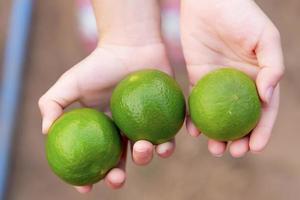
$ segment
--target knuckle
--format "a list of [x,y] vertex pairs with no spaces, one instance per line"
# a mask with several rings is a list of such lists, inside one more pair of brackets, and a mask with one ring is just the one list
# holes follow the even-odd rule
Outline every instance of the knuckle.
[[43,96],[39,98],[38,102],[38,106],[41,108],[42,107],[44,103],[44,99]]
[[41,110],[46,104],[47,102],[47,100],[45,96],[46,95],[44,95],[40,97],[38,101],[38,105]]
[[285,71],[284,67],[280,68],[277,68],[277,69],[273,71],[274,75],[279,79],[281,79],[283,76],[285,72]]
[[[279,80],[284,76],[285,70],[284,66],[281,67],[281,66],[276,67],[278,66],[272,68],[270,67],[265,67],[263,68],[264,74],[268,74],[270,75],[277,80]],[[261,78],[264,78],[262,75]]]
[[271,32],[270,35],[272,39],[276,41],[280,41],[281,39],[281,35],[279,30],[275,27],[273,27]]

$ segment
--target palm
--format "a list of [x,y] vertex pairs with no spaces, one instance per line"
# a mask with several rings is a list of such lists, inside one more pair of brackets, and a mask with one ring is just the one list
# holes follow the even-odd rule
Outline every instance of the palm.
[[[259,42],[260,37],[265,29],[269,24],[265,15],[259,10],[254,9],[255,4],[251,4],[250,8],[247,4],[247,1],[242,1],[242,10],[238,2],[235,6],[226,2],[220,3],[212,10],[201,8],[192,10],[192,13],[189,13],[189,22],[182,30],[182,39],[187,65],[192,67],[191,69],[193,72],[193,66],[207,66],[207,64],[214,66],[233,66],[241,69],[253,77],[258,70],[258,61],[255,53],[255,49]],[[192,84],[199,79],[196,76],[196,80],[192,79]],[[265,20],[261,20],[262,16]]]
[[[259,83],[257,77],[261,70],[264,63],[259,53],[262,44],[262,37],[273,29],[276,30],[272,23],[252,1],[234,1],[234,3],[229,3],[220,1],[209,9],[206,7],[190,8],[187,6],[182,8],[190,11],[185,13],[183,9],[182,20],[182,43],[188,71],[191,87],[196,84],[199,79],[208,72],[220,67],[233,67],[243,71]],[[233,142],[230,146],[230,151],[233,156],[241,156],[249,150],[249,145],[252,151],[260,151],[266,144],[268,137],[264,136],[264,132],[269,132],[273,125],[277,112],[279,99],[278,86],[269,104],[263,104],[263,113],[260,121],[254,130],[252,135]],[[212,153],[216,155],[221,155],[224,151],[226,147],[225,143],[209,140],[209,148]],[[261,98],[265,97],[260,92]],[[188,124],[192,122],[188,122],[187,126],[194,126]],[[195,127],[191,128],[195,133]]]
[[106,45],[100,48],[98,48],[84,60],[72,69],[71,70],[76,76],[76,80],[80,93],[80,98],[79,100],[83,105],[91,107],[99,107],[103,110],[108,111],[108,104],[110,96],[115,85],[129,73],[138,70],[149,68],[155,68],[166,72],[172,74],[164,49],[163,45],[158,43],[158,44],[149,45],[144,47],[140,46],[135,47],[125,46]]
[[[190,42],[184,43],[185,52],[187,59],[186,58],[187,65],[189,69],[190,79],[191,84],[193,85],[200,79],[202,75],[216,68],[223,67],[232,67],[237,68],[243,71],[252,77],[255,78],[259,70],[258,61],[254,51],[253,50],[258,41],[254,40],[245,44],[247,35],[237,35],[233,32],[234,33],[228,33],[232,30],[215,30],[213,31],[203,30],[204,28],[200,27],[201,32],[199,32],[199,36],[194,34],[193,38],[187,39],[193,41],[189,44]],[[224,31],[227,35],[223,34]],[[241,39],[243,37],[246,39]],[[206,38],[205,40],[202,38]]]
[[[172,71],[169,64],[163,44],[158,42],[141,46],[109,45],[102,45],[86,58],[66,72],[62,76],[41,98],[39,103],[43,116],[43,132],[46,133],[54,120],[55,120],[63,113],[63,109],[75,101],[79,101],[83,106],[92,107],[109,113],[109,101],[112,91],[118,82],[131,72],[148,68],[152,68],[160,70],[172,75]],[[110,171],[105,178],[107,185],[113,188],[117,188],[121,187],[125,180],[125,167],[127,143],[126,138],[124,141],[124,153],[118,167]],[[147,164],[152,160],[153,145],[147,141],[137,141],[132,148],[132,157],[136,164],[143,165]],[[173,141],[171,141],[156,146],[156,151],[160,157],[166,158],[171,155],[175,147]],[[82,192],[90,191],[91,186],[77,187],[77,189]]]

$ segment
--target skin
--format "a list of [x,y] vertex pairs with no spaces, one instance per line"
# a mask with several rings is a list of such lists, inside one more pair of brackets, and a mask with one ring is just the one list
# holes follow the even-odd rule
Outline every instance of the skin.
[[[279,32],[271,21],[255,3],[253,0],[212,0],[208,1],[202,0],[181,0],[181,39],[189,77],[191,89],[206,73],[218,68],[232,66],[244,72],[250,76],[255,80],[259,95],[262,101],[262,115],[259,122],[250,135],[244,138],[228,143],[211,140],[208,141],[208,148],[211,153],[217,157],[221,157],[228,146],[230,152],[233,157],[240,157],[244,155],[249,151],[256,153],[261,152],[266,145],[271,135],[272,129],[277,115],[279,103],[279,87],[278,83],[284,72],[284,68],[280,38]],[[188,117],[186,125],[188,130],[191,135],[197,137],[200,133]]]
[[[279,100],[279,88],[278,83],[284,72],[282,53],[279,32],[272,23],[252,0],[181,0],[181,37],[191,88],[203,75],[216,68],[226,66],[233,66],[243,71],[255,79],[260,97],[263,102],[263,109],[262,116],[258,124],[249,137],[234,141],[229,144],[212,140],[208,140],[208,147],[211,153],[218,157],[222,156],[228,145],[231,156],[240,157],[250,150],[255,153],[262,151],[269,139],[277,115]],[[63,109],[78,100],[83,106],[98,108],[109,113],[108,103],[113,87],[125,76],[130,72],[154,66],[158,69],[172,74],[160,33],[159,8],[156,0],[92,0],[98,26],[101,31],[98,47],[88,57],[65,72],[59,79],[39,100],[39,105],[43,119],[42,125],[45,135],[53,122],[63,113]],[[146,165],[152,160],[154,148],[160,157],[165,158],[171,155],[175,147],[174,140],[155,147],[147,141],[139,141],[131,145],[133,161],[139,165]],[[126,179],[125,168],[126,154],[124,154],[119,166],[108,173],[105,179],[106,186],[115,189],[122,187]],[[187,118],[187,128],[192,137],[201,134]],[[87,193],[92,189],[92,185],[80,187],[75,187],[80,193]]]
[[[52,124],[59,116],[63,114],[64,109],[74,102],[79,101],[83,106],[96,108],[109,114],[109,100],[113,89],[119,81],[125,77],[128,73],[143,69],[151,68],[160,70],[172,75],[172,70],[170,67],[160,33],[160,19],[158,2],[155,0],[124,0],[120,1],[116,0],[94,0],[93,5],[96,16],[97,25],[101,33],[98,46],[90,55],[64,73],[57,81],[39,100],[39,105],[43,120],[42,125],[43,133],[46,134]],[[174,140],[155,146],[147,141],[139,141],[131,145],[132,159],[138,165],[146,165],[152,160],[154,150],[161,158],[167,158],[173,153],[175,146]],[[106,176],[104,181],[108,187],[115,189],[121,188],[126,180],[125,165],[127,152],[124,148],[124,154],[118,166],[110,171]],[[92,190],[92,184],[87,186],[75,187],[80,193],[86,193]],[[126,138],[124,143],[128,144]]]

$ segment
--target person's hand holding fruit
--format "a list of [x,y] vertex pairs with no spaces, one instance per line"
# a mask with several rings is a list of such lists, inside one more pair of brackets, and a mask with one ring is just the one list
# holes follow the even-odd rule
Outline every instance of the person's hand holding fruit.
[[[127,141],[124,137],[123,154],[122,158],[118,127],[131,140],[133,161],[139,165],[146,165],[152,160],[154,147],[159,156],[165,158],[171,155],[175,147],[173,138],[180,128],[185,118],[185,103],[183,94],[178,84],[164,72],[172,76],[172,72],[160,32],[159,6],[157,0],[140,1],[136,0],[93,0],[98,29],[101,30],[98,47],[86,58],[66,72],[59,79],[39,100],[39,104],[43,119],[43,133],[51,132],[47,145],[48,160],[53,170],[67,182],[81,185],[76,187],[79,192],[84,193],[90,191],[93,186],[86,183],[95,183],[106,174],[105,181],[108,186],[115,189],[120,188],[126,180],[125,166]],[[276,118],[279,104],[279,81],[284,72],[282,53],[279,33],[275,26],[252,0],[210,0],[181,0],[181,39],[189,77],[191,93],[189,100],[191,115],[186,121],[187,129],[192,136],[198,136],[202,126],[202,132],[210,137],[208,144],[209,151],[216,156],[222,156],[228,146],[232,156],[241,158],[247,151],[260,152],[267,144]],[[112,112],[112,117],[118,128],[104,115],[90,109],[72,111],[60,118],[65,108],[77,100],[85,107],[90,107],[108,113]],[[92,152],[90,159],[92,164],[81,166],[81,162],[73,169],[77,157],[88,157],[90,142],[97,151]],[[113,157],[103,165],[105,169],[101,171],[102,161],[94,162],[102,152],[107,157],[111,151],[115,151]],[[85,179],[81,184],[82,174],[76,172],[78,166],[79,171],[86,168],[92,172],[83,175]],[[73,133],[83,127],[88,127],[88,135]],[[68,153],[61,151],[61,146],[55,144],[59,141],[69,149]],[[106,173],[117,161],[121,158],[119,165]],[[73,124],[67,131],[65,124],[73,120]],[[55,169],[64,161],[67,168]],[[82,143],[76,140],[78,135],[85,137]],[[69,166],[73,171],[69,178],[66,170]],[[77,142],[77,147],[72,149],[71,140]],[[92,174],[97,176],[90,182],[88,177]],[[113,138],[110,143],[105,138]],[[92,121],[96,126],[88,125]],[[232,67],[236,69],[220,69]],[[216,71],[204,76],[215,69]]]
[[[113,0],[94,0],[94,6],[98,27],[101,31],[98,47],[86,58],[63,74],[59,79],[39,100],[39,105],[43,119],[42,127],[45,135],[54,121],[63,114],[63,110],[75,101],[79,101],[84,107],[100,108],[102,111],[109,112],[109,101],[112,91],[118,82],[122,80],[128,74],[137,70],[153,68],[167,73],[172,75],[172,70],[169,64],[160,33],[160,21],[158,3],[156,0],[139,1],[131,0],[119,1]],[[136,141],[132,146],[132,157],[134,162],[139,165],[144,165],[149,163],[152,159],[154,147],[149,141]],[[119,167],[111,170],[106,176],[105,181],[108,186],[112,188],[120,188],[126,180],[125,165],[126,156],[123,154]],[[170,156],[174,150],[175,145],[173,140],[156,146],[155,149],[159,156],[165,158]],[[84,193],[90,191],[92,187],[90,184],[86,186],[76,187],[79,192]]]
[[[190,83],[190,88],[194,87],[198,81],[207,73],[213,70],[224,67],[233,67],[246,73],[256,81],[257,90],[262,101],[262,112],[260,120],[252,132],[244,138],[233,141],[229,144],[227,142],[223,142],[210,139],[208,142],[208,148],[211,153],[216,156],[222,156],[228,145],[231,154],[235,157],[240,157],[250,150],[252,152],[261,152],[266,145],[270,137],[271,133],[277,114],[279,103],[279,87],[278,83],[284,72],[281,44],[279,32],[270,20],[256,4],[251,0],[212,0],[208,1],[202,0],[183,0],[181,3],[181,39],[188,72]],[[187,129],[192,136],[198,136],[200,132],[193,124],[191,120],[187,118]]]

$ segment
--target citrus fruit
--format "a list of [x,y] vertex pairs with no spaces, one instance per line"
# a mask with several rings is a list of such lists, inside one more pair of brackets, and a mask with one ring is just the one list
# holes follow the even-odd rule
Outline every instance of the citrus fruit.
[[56,175],[68,183],[79,186],[90,184],[97,182],[104,177],[107,172],[112,168],[117,165],[121,155],[121,139],[119,133],[119,131],[111,119],[104,114],[95,110],[87,108],[73,110],[62,115],[50,128],[46,143],[46,151],[48,163]]
[[249,133],[256,125],[260,117],[261,109],[261,105],[254,81],[252,79],[242,72],[231,68],[223,68],[214,71],[208,74],[198,81],[198,82],[191,92],[189,99],[189,107],[191,118],[193,122],[199,130],[208,137],[220,141],[232,141],[243,137]]
[[171,77],[163,72],[156,70],[141,70],[129,75],[119,83],[113,92],[111,100],[111,110],[113,119],[117,125],[131,141],[146,140],[154,144],[159,144],[167,141],[173,138],[182,126],[185,116],[185,100],[181,89],[177,82]]

